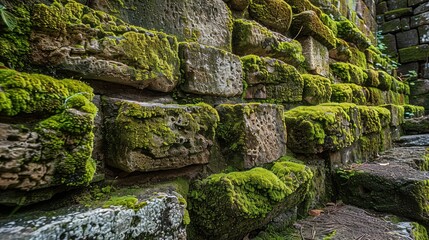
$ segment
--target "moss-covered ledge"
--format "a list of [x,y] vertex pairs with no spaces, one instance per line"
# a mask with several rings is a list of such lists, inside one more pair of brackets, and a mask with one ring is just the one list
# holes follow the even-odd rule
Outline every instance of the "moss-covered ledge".
[[288,161],[282,158],[266,169],[258,167],[247,171],[215,174],[208,177],[195,183],[190,193],[189,200],[189,209],[191,220],[191,239],[236,239],[244,237],[247,233],[264,225],[281,212],[294,206],[302,202],[308,191],[313,174],[309,168],[304,165]]

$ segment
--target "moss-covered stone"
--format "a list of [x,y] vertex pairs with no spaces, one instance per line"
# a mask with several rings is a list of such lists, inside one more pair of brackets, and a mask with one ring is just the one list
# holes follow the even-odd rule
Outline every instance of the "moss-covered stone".
[[387,21],[398,18],[409,15],[412,15],[413,9],[411,8],[400,8],[396,9],[393,10],[389,11],[388,11],[384,13],[384,16]]
[[216,107],[219,113],[220,121],[217,131],[217,137],[228,164],[239,169],[247,169],[277,160],[286,153],[286,128],[283,117],[283,108],[281,105],[251,103],[247,104],[222,104]]
[[366,69],[364,72],[366,73],[368,77],[365,82],[364,85],[364,86],[371,87],[378,87],[380,84],[379,76],[379,72],[375,70],[371,69]]
[[331,101],[334,102],[339,102],[337,103],[345,102],[359,104],[364,105],[366,102],[366,97],[368,94],[368,90],[364,87],[354,84],[346,83],[342,84],[341,83],[337,84],[334,84],[330,87],[332,87],[332,92]]
[[321,103],[328,102],[331,98],[332,90],[331,85],[331,81],[327,78],[321,76],[308,74],[303,74],[302,76],[304,80],[304,85],[303,100],[307,103],[311,105],[316,105]]
[[405,106],[404,104],[405,116],[406,118],[413,117],[419,117],[423,116],[425,112],[425,108],[421,106],[418,106],[406,104]]
[[[307,191],[313,175],[309,168],[300,164],[280,160],[268,169],[256,168],[243,172],[236,172],[216,174],[197,182],[196,183],[190,193],[190,201],[189,208],[192,221],[192,226],[195,230],[195,236],[190,237],[198,239],[197,235],[202,239],[228,239],[241,238],[249,232],[267,223],[277,214],[285,209],[295,206],[303,200],[303,197]],[[231,231],[231,226],[234,226],[234,231]]]
[[396,127],[399,126],[404,123],[404,116],[405,118],[404,112],[405,114],[404,106],[391,104],[386,104],[388,105],[381,105],[381,107],[383,107],[389,110],[391,114],[391,121],[390,126]]
[[291,5],[293,13],[296,14],[298,14],[304,11],[310,10],[315,12],[319,17],[323,15],[323,13],[320,8],[315,6],[311,1],[307,0],[284,0],[290,5]]
[[283,36],[270,31],[270,30],[253,21],[238,19],[234,21],[233,36],[233,40],[232,44],[234,53],[242,56],[252,54],[261,56],[272,57],[283,61],[296,67],[301,66],[305,59],[302,53],[302,48],[299,42],[295,40],[287,38]]
[[419,61],[423,61],[427,59],[429,55],[429,46],[426,44],[423,45],[413,46],[405,48],[399,49],[399,58],[401,63],[405,63]]
[[339,82],[344,83],[354,83],[358,85],[363,85],[368,77],[368,75],[359,67],[355,65],[347,63],[341,62],[331,63],[330,66],[331,70],[334,76]]
[[336,48],[330,50],[329,53],[329,57],[338,61],[345,62],[349,62],[350,58],[352,57],[352,53],[350,49],[350,45],[345,41],[339,38],[337,38]]
[[322,13],[319,17],[324,24],[332,31],[335,36],[339,35],[338,34],[338,30],[337,25],[335,20],[333,20],[331,16],[322,12]]
[[321,43],[329,49],[335,48],[336,44],[336,38],[332,31],[328,27],[323,24],[317,15],[314,11],[304,11],[294,16],[292,23],[291,30],[292,34],[299,36],[311,36]]
[[367,68],[367,64],[366,57],[365,53],[364,53],[358,49],[353,47],[350,47],[349,49],[351,53],[351,56],[349,60],[349,63],[353,64],[363,69],[365,69]]
[[337,22],[338,36],[338,37],[355,44],[360,50],[363,50],[367,48],[371,45],[371,41],[350,21],[346,19],[342,19],[342,20]]
[[380,133],[383,127],[389,126],[391,121],[391,114],[389,110],[382,107],[366,106],[358,106],[359,112],[360,112],[362,127],[362,133],[365,134],[376,133]]
[[285,120],[288,127],[288,140],[287,144],[288,148],[297,153],[320,153],[327,150],[335,151],[351,145],[356,140],[353,126],[350,125],[350,117],[347,113],[341,106],[318,105],[316,106],[301,106],[285,112]]
[[136,102],[114,99],[105,99],[104,104],[108,105],[110,109],[106,114],[106,125],[105,138],[108,143],[107,163],[112,166],[128,172],[139,171],[151,171],[178,168],[194,164],[203,164],[208,162],[217,124],[219,119],[216,111],[208,105],[203,103],[192,105],[170,105]]
[[282,0],[253,0],[249,7],[249,13],[252,18],[264,25],[278,32],[282,33],[286,33],[289,29],[292,19],[292,11],[291,6]]
[[387,91],[391,89],[392,83],[394,79],[391,75],[384,71],[378,71],[379,75],[379,79],[380,85],[379,83],[378,88],[382,90]]

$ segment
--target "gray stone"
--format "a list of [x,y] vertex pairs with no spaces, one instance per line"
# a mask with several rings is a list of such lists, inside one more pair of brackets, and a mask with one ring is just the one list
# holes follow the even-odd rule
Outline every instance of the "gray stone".
[[401,9],[397,9],[393,11],[386,12],[384,16],[385,16],[385,20],[388,21],[398,18],[408,16],[413,14],[413,12],[412,8],[403,8]]
[[396,56],[397,54],[397,47],[396,38],[394,34],[384,34],[383,37],[382,42],[386,45],[387,49],[386,48],[387,54],[389,54],[391,56]]
[[410,18],[408,17],[406,18],[402,18],[400,23],[401,27],[402,30],[405,31],[410,29]]
[[[420,134],[416,135],[408,135],[400,137],[398,144],[403,147],[418,146],[429,146],[429,134]],[[414,134],[419,133],[419,128],[410,128],[413,126],[418,126],[415,123],[419,122],[424,124],[425,126],[426,124],[426,129],[420,129],[422,130],[420,133],[428,133],[429,120],[428,117],[421,117],[423,118],[411,119],[406,119],[405,121],[406,125],[408,125],[404,130],[409,134]]]
[[165,193],[159,192],[151,195],[139,200],[137,204],[144,202],[146,203],[137,209],[131,209],[124,206],[112,206],[100,208],[92,208],[85,210],[66,210],[66,212],[60,215],[52,213],[48,216],[44,216],[27,220],[10,221],[0,225],[0,234],[3,239],[16,239],[17,235],[21,239],[37,240],[50,239],[58,239],[60,236],[66,239],[172,239],[177,239],[184,240],[187,238],[186,229],[183,221],[185,213],[185,203],[179,202],[180,195],[176,193]]
[[429,2],[427,2],[419,6],[414,9],[413,14],[416,15],[421,14],[421,13],[429,11]]
[[415,5],[423,3],[427,1],[428,0],[408,0],[408,6],[415,6]]
[[383,33],[389,33],[396,32],[400,30],[401,30],[401,24],[400,26],[401,20],[399,19],[395,19],[390,21],[389,21],[382,24],[381,27]]
[[303,48],[303,54],[305,58],[305,62],[308,70],[313,74],[315,74],[323,76],[328,77],[329,73],[329,52],[327,48],[312,37],[310,36],[299,40]]
[[404,75],[409,74],[410,71],[413,71],[418,72],[419,70],[419,66],[418,62],[412,62],[410,63],[405,63],[400,65],[397,70],[399,75]]
[[411,28],[415,28],[419,26],[426,25],[428,25],[429,23],[429,12],[424,12],[424,13],[411,17],[410,24]]
[[391,10],[400,9],[398,8],[403,8],[407,7],[407,2],[403,0],[387,0],[388,6],[389,7],[389,11]]
[[201,45],[197,43],[182,43],[180,46],[180,54],[182,62],[182,69],[185,81],[181,86],[181,88],[184,92],[196,94],[200,94],[225,97],[232,97],[242,95],[243,87],[242,81],[243,75],[242,65],[239,57],[233,54],[217,48]]
[[419,37],[418,33],[416,29],[413,29],[408,31],[402,32],[398,32],[396,35],[396,39],[398,48],[403,48],[412,46],[417,45],[419,44],[419,40],[418,42]]
[[132,24],[146,28],[153,29],[177,36],[180,41],[196,41],[203,44],[212,46],[227,50],[230,50],[232,18],[226,4],[221,0],[206,1],[204,0],[150,0],[148,1],[132,1],[132,7],[127,9],[123,7],[119,7],[122,18],[127,20]]
[[379,15],[383,14],[388,11],[387,2],[385,1],[378,3],[376,7],[376,11],[377,15]]
[[216,108],[219,112],[220,120],[219,126],[217,132],[217,136],[221,141],[221,146],[223,150],[229,157],[229,164],[241,169],[249,169],[267,163],[275,161],[286,154],[286,128],[283,117],[283,108],[281,105],[265,104],[260,104],[250,103],[252,104],[220,105]]
[[127,172],[140,171],[145,172],[170,169],[175,169],[191,165],[206,164],[210,156],[210,149],[213,143],[214,133],[218,119],[216,111],[208,105],[203,104],[195,105],[186,105],[147,103],[105,98],[104,104],[105,116],[105,140],[107,144],[106,163]]
[[429,79],[420,79],[413,81],[411,85],[410,84],[410,89],[413,95],[419,95],[428,94],[429,92]]
[[422,25],[424,26],[419,26],[418,28],[420,44],[427,43],[429,43],[429,25]]

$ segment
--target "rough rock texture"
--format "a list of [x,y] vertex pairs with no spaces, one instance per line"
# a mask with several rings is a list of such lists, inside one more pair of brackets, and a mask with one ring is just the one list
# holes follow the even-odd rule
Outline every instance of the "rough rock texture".
[[409,135],[403,136],[399,139],[398,144],[401,146],[429,146],[429,135],[427,134],[419,134],[417,135]]
[[193,239],[241,239],[249,232],[264,225],[281,212],[294,207],[302,201],[306,194],[313,175],[310,169],[303,165],[291,162],[280,160],[273,165],[269,170],[262,168],[254,168],[248,171],[242,172],[221,173],[212,175],[207,178],[197,182],[190,193],[189,206],[190,216],[193,221],[191,222],[194,236],[189,236]]
[[280,34],[273,32],[257,23],[256,22],[242,19],[238,19],[234,21],[232,49],[235,54],[242,56],[252,54],[260,56],[271,57],[281,60],[296,67],[300,66],[305,60],[302,54],[302,48],[298,41],[286,37]]
[[304,80],[304,87],[303,98],[305,102],[311,105],[316,105],[322,103],[329,102],[330,98],[331,100],[332,88],[331,81],[327,78],[320,76],[316,75],[304,74],[302,76]]
[[365,164],[353,166],[349,168],[338,170],[337,175],[338,184],[341,199],[348,203],[385,212],[389,212],[398,215],[421,221],[427,224],[429,221],[429,214],[427,204],[428,200],[429,182],[428,183],[429,173],[416,170],[406,165],[402,165],[392,162],[385,164]]
[[[92,180],[95,169],[95,163],[91,157],[93,146],[93,127],[96,108],[90,101],[92,97],[92,89],[79,81],[71,80],[58,80],[44,75],[20,73],[13,70],[0,69],[0,118],[5,122],[0,124],[0,189],[32,190],[55,185],[76,186],[86,185]],[[36,118],[31,121],[25,119],[18,121],[20,114],[32,114]],[[18,116],[13,120],[7,120],[12,116]]]
[[202,94],[214,96],[229,97],[242,95],[243,87],[242,81],[243,75],[242,65],[239,57],[223,50],[198,44],[199,43],[184,43],[180,45],[180,55],[182,63],[182,68],[185,80],[181,87],[184,92],[196,94]]
[[199,43],[216,47],[221,48],[226,50],[230,50],[231,37],[231,30],[232,20],[227,5],[221,0],[206,1],[202,0],[151,0],[147,1],[132,1],[132,8],[120,8],[122,18],[127,20],[135,25],[150,29],[153,29],[177,36],[180,41],[196,41]]
[[190,165],[207,163],[210,156],[210,149],[213,143],[214,134],[218,120],[217,112],[207,104],[189,105],[162,104],[137,102],[106,98],[104,102],[106,121],[105,139],[108,144],[107,164],[127,172],[140,171],[144,172],[169,169],[174,169]]
[[267,104],[237,104],[235,105],[223,104],[215,108],[219,111],[220,121],[217,132],[217,136],[220,142],[222,150],[226,155],[228,163],[240,169],[247,169],[274,161],[286,154],[286,128],[283,118],[283,107],[279,105]]
[[303,80],[300,74],[294,67],[276,59],[259,57],[255,55],[248,55],[241,58],[243,64],[244,78],[247,83],[246,93],[245,93],[244,98],[249,99],[264,99],[281,103],[285,103],[298,102],[302,100],[303,84]]
[[58,70],[67,71],[71,76],[87,79],[94,79],[133,86],[141,89],[146,88],[163,92],[171,92],[177,84],[179,79],[179,71],[178,44],[176,38],[163,33],[148,30],[124,23],[122,20],[104,13],[95,11],[74,1],[70,1],[63,6],[57,2],[49,6],[42,4],[35,5],[32,20],[35,24],[35,31],[31,34],[32,49],[31,53],[33,63],[39,65],[50,65]]
[[[26,220],[22,219],[4,223],[0,225],[0,234],[4,240],[15,239],[19,235],[19,239],[30,239],[35,240],[64,238],[67,239],[179,239],[186,240],[186,231],[183,222],[185,211],[185,204],[179,200],[178,194],[164,193],[157,193],[149,198],[139,199],[135,206],[122,206],[114,205],[101,208],[79,209],[75,210],[71,209],[67,210],[65,214],[50,216],[43,216],[39,218]],[[137,207],[143,201],[146,203]]]
[[416,118],[406,119],[403,125],[403,129],[406,134],[416,134],[429,133],[429,116],[422,116],[424,117]]
[[327,77],[329,76],[329,53],[327,48],[312,37],[310,36],[299,40],[303,48],[303,54],[305,58],[306,67],[311,73]]
[[249,9],[249,13],[251,17],[259,22],[263,25],[276,31],[277,32],[285,34],[289,29],[292,19],[292,11],[291,6],[282,0],[253,0],[250,5]]

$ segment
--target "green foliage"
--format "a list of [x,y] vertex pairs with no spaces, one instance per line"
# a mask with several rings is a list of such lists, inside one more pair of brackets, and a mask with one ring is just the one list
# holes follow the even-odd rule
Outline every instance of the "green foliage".
[[4,24],[8,27],[8,29],[12,31],[13,29],[17,27],[17,17],[12,14],[6,10],[6,7],[0,4],[0,15],[2,19]]
[[147,203],[145,202],[139,202],[139,201],[136,196],[130,195],[126,195],[128,196],[112,196],[109,200],[104,203],[103,207],[106,208],[110,207],[111,206],[123,206],[127,208],[137,210],[147,205]]

